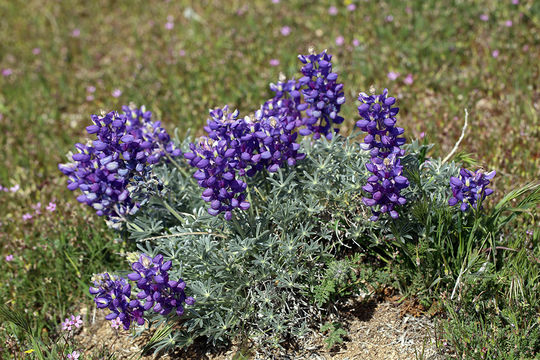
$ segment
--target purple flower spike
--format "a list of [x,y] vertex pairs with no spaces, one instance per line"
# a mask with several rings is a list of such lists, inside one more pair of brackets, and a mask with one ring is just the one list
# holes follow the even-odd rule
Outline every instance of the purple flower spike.
[[80,189],[84,193],[76,198],[81,202],[93,207],[99,216],[120,217],[135,213],[138,209],[138,205],[131,200],[127,187],[131,179],[137,176],[144,176],[159,159],[167,155],[172,156],[178,156],[182,153],[177,149],[167,133],[159,123],[151,121],[151,113],[143,108],[132,108],[124,106],[122,114],[111,112],[102,116],[92,115],[93,124],[85,128],[89,134],[95,134],[96,139],[85,144],[75,144],[76,152],[71,157],[72,163],[59,164],[59,170],[68,176],[68,190]]
[[372,208],[373,216],[369,219],[376,222],[381,214],[388,213],[393,220],[399,218],[399,213],[395,210],[396,206],[405,204],[406,200],[401,194],[401,190],[409,186],[409,180],[402,174],[403,168],[400,161],[405,151],[399,147],[404,144],[405,138],[399,136],[403,134],[403,129],[395,126],[396,118],[399,108],[393,106],[397,100],[393,97],[388,97],[388,92],[385,88],[382,94],[369,96],[362,92],[358,99],[361,103],[358,109],[359,115],[363,118],[356,123],[359,128],[367,133],[361,148],[370,151],[371,161],[365,165],[367,170],[373,174],[368,179],[366,185],[362,188],[367,195],[363,200],[366,205]]
[[477,208],[477,204],[493,193],[492,189],[487,188],[496,173],[495,170],[485,174],[481,169],[474,173],[466,169],[460,169],[460,178],[454,177],[450,177],[450,186],[452,191],[452,195],[448,202],[450,206],[454,206],[460,203],[460,210],[464,212],[468,210],[470,207]]

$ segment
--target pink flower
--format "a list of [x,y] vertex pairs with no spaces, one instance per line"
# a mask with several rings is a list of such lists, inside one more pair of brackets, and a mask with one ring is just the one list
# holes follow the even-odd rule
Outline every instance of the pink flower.
[[186,51],[182,49],[180,49],[178,53],[180,55],[178,56],[184,57],[186,55]]
[[425,136],[425,132],[421,132],[419,136],[420,139],[423,139]]
[[491,54],[493,58],[497,58],[498,57],[500,53],[499,54],[499,50],[493,50]]
[[394,19],[395,18],[391,15],[387,15],[389,16],[386,16],[385,20],[388,22],[392,22]]
[[338,46],[342,46],[344,43],[344,37],[340,35],[341,36],[338,36],[335,40],[336,45]]
[[513,23],[512,20],[508,20],[506,21],[505,22],[505,26],[508,27],[512,27]]
[[114,89],[112,93],[112,96],[116,98],[120,97],[122,95],[122,91],[119,89]]
[[17,184],[12,187],[10,189],[9,187],[9,191],[13,193],[17,192],[20,188],[21,187]]
[[5,259],[7,262],[11,262],[14,258],[15,257],[11,254],[10,254],[6,256]]
[[529,49],[529,45],[525,44],[524,46],[523,44],[522,51],[527,52]]
[[56,204],[53,202],[49,202],[48,207],[47,205],[46,210],[50,212],[54,212],[56,208]]
[[97,89],[93,86],[88,86],[86,89],[87,92],[90,93],[94,93],[96,90]]
[[512,4],[514,5],[518,5],[519,4],[519,0],[512,0]]
[[400,74],[396,72],[392,71],[387,74],[388,79],[393,81],[397,79],[398,78]]
[[12,75],[13,72],[12,69],[8,68],[6,68],[2,70],[2,74],[4,77],[8,77],[8,76]]
[[338,10],[337,7],[333,6],[332,6],[328,9],[328,13],[333,16],[337,15],[338,14]]
[[79,359],[80,353],[77,351],[73,351],[72,353],[68,354],[67,358],[70,360],[75,360]]
[[352,43],[354,47],[356,47],[360,46],[360,42],[359,40],[355,38],[356,39],[353,39]]
[[72,34],[71,32],[72,37],[79,37],[81,32],[80,33],[80,29],[76,28],[72,31]]
[[274,66],[279,66],[280,62],[278,59],[270,59],[269,63],[270,65],[276,67]]
[[480,20],[486,22],[489,20],[489,16],[486,14],[481,14],[480,16]]
[[352,12],[353,11],[356,9],[356,5],[353,3],[352,3],[347,6],[347,10]]
[[87,95],[86,98],[87,101],[90,102],[94,100],[94,96],[92,95]]
[[33,215],[29,213],[25,213],[24,215],[23,213],[22,219],[23,221],[27,221],[31,220],[33,216],[31,216]]
[[80,315],[77,316],[71,315],[71,319],[72,325],[73,325],[77,328],[79,328],[82,324],[83,322]]
[[41,204],[40,202],[36,203],[38,204],[32,205],[31,206],[34,210],[36,215],[39,215],[41,212]]
[[118,329],[121,324],[121,321],[118,316],[117,318],[113,319],[111,322],[111,327],[115,329]]
[[280,31],[283,36],[288,36],[291,32],[291,30],[289,26],[283,26]]
[[405,78],[404,80],[403,80],[406,85],[412,85],[413,83],[413,78],[412,74],[408,74]]
[[165,24],[165,28],[168,30],[172,30],[174,27],[174,23],[170,21],[169,21]]
[[32,52],[34,55],[39,55],[41,51],[42,50],[38,47],[37,47],[33,49]]
[[280,0],[272,0],[272,3],[276,4],[280,3]]

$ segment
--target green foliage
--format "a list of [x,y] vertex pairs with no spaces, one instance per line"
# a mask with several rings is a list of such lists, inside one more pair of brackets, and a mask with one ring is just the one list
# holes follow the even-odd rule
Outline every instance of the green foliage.
[[328,349],[332,348],[338,344],[344,343],[344,337],[347,336],[347,331],[343,328],[341,324],[337,322],[328,322],[321,326],[320,331],[328,334],[324,340]]

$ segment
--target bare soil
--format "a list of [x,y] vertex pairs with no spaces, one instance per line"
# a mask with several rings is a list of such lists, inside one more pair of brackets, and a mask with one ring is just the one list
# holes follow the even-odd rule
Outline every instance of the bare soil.
[[[339,309],[339,319],[348,333],[344,343],[327,350],[323,334],[313,333],[307,340],[276,353],[262,353],[252,348],[251,359],[302,359],[325,360],[329,359],[352,360],[364,359],[368,360],[443,359],[443,355],[439,355],[434,342],[435,328],[434,323],[424,313],[422,307],[410,302],[398,303],[397,297],[380,300],[351,300]],[[117,359],[127,359],[141,353],[144,344],[151,334],[137,338],[132,337],[129,331],[111,329],[110,323],[104,319],[104,313],[92,311],[87,317],[89,322],[77,336],[77,340],[83,344],[85,356],[97,352],[115,354]],[[211,348],[201,343],[197,343],[189,348],[170,355],[147,355],[140,358],[146,360],[156,359],[221,360],[231,360],[238,352],[238,346],[234,344],[228,348],[222,349]],[[83,314],[88,311],[82,309]]]

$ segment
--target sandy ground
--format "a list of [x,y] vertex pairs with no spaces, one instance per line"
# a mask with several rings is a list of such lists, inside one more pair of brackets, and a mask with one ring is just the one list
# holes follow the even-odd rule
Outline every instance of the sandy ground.
[[[419,308],[409,303],[398,304],[394,298],[380,301],[368,300],[370,301],[351,300],[340,309],[339,315],[348,333],[344,343],[328,351],[323,341],[324,335],[314,334],[301,344],[297,344],[294,349],[271,354],[254,352],[252,359],[302,359],[325,360],[329,359],[352,360],[364,359],[369,360],[443,359],[442,355],[437,354],[434,339],[435,331],[433,322],[421,313]],[[104,319],[104,313],[91,311],[87,316],[90,321],[77,336],[85,348],[85,355],[99,350],[115,354],[117,359],[128,359],[134,355],[136,359],[145,343],[144,337],[134,339],[128,332],[111,328],[110,323]],[[202,344],[195,345],[174,355],[152,356],[142,356],[141,359],[148,360],[152,359],[231,360],[239,349],[234,345],[229,348],[218,350],[209,348]],[[88,309],[82,309],[83,314]]]

